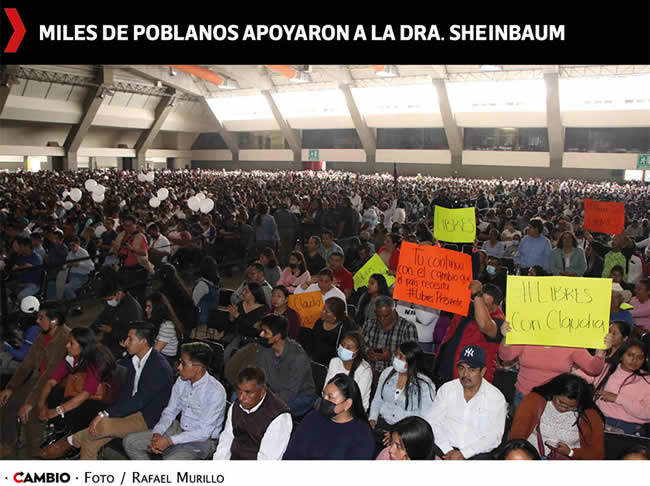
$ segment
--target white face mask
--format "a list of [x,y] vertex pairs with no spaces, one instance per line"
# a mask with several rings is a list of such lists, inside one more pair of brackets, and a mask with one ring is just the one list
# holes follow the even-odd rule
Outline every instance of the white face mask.
[[399,373],[405,373],[407,370],[407,363],[395,357],[393,360],[393,368]]
[[119,301],[115,299],[111,299],[107,301],[107,304],[112,307],[117,307],[119,303]]

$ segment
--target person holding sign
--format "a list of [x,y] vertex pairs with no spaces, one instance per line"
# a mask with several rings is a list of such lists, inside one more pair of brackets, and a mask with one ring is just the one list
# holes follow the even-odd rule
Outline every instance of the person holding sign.
[[608,362],[598,377],[589,376],[581,370],[575,370],[576,374],[595,386],[597,404],[605,416],[607,424],[617,428],[630,435],[643,435],[643,428],[645,423],[650,422],[650,370],[646,361],[646,352],[642,343],[635,339],[629,339],[621,345],[618,352]]
[[520,270],[521,275],[527,275],[529,268],[535,265],[541,265],[546,271],[550,271],[550,266],[552,247],[550,241],[542,235],[544,228],[542,221],[538,219],[534,219],[529,222],[528,229],[528,234],[521,241],[519,245],[518,250],[514,257],[515,267]]
[[391,274],[395,274],[397,270],[397,266],[399,261],[399,257],[400,253],[399,246],[401,242],[401,236],[394,233],[388,233],[384,239],[384,245],[376,252],[389,269]]
[[593,357],[586,349],[556,346],[512,345],[506,344],[506,336],[510,329],[510,323],[506,321],[501,326],[501,332],[503,339],[499,347],[499,355],[502,360],[509,361],[519,359],[520,369],[515,387],[513,404],[516,409],[526,395],[536,387],[563,373],[569,373],[574,365],[582,369],[590,375],[594,376],[600,373],[604,365],[606,349],[612,346],[612,336],[608,333],[604,338],[605,349],[598,349]]
[[332,297],[337,297],[346,302],[346,296],[341,290],[334,286],[334,274],[332,270],[328,268],[324,268],[314,277],[313,277],[308,281],[295,288],[294,294],[298,294],[310,292],[321,291],[323,302]]
[[541,456],[551,459],[574,459],[603,460],[605,455],[603,415],[594,402],[590,387],[584,379],[569,373],[564,373],[554,378],[546,384],[536,387],[522,401],[516,412],[510,433],[510,439],[526,439],[537,448]]

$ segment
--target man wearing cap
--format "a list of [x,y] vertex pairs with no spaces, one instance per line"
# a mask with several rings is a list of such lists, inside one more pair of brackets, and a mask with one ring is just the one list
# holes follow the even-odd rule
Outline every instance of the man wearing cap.
[[457,362],[458,378],[445,384],[439,389],[429,416],[427,419],[432,427],[437,444],[444,454],[445,460],[462,460],[490,452],[499,445],[503,436],[507,411],[507,404],[501,392],[483,378],[486,371],[485,351],[479,346],[472,345],[464,347]]
[[631,327],[635,327],[634,319],[629,311],[632,307],[627,303],[631,300],[632,294],[629,290],[624,290],[619,283],[612,283],[612,293],[610,313],[610,323],[618,320],[627,322]]

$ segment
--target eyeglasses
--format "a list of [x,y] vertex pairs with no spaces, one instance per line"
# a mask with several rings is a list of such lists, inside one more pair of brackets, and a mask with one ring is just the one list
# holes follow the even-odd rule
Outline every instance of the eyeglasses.
[[188,363],[181,359],[180,358],[177,362],[177,366],[188,367],[192,367],[196,365],[192,363]]

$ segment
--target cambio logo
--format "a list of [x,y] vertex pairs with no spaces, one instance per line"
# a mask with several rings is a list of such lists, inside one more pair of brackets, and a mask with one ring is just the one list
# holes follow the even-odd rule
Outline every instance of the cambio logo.
[[13,477],[15,483],[65,483],[70,482],[70,475],[67,473],[34,473],[16,472]]

